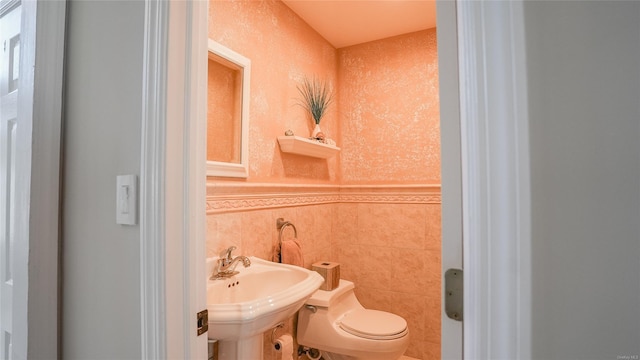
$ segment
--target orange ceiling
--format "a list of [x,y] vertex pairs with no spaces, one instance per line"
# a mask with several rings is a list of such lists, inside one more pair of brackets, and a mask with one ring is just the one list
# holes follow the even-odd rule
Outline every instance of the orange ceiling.
[[301,17],[313,28],[334,46],[339,48],[398,35],[436,27],[436,6],[435,0],[341,0],[283,0],[284,3]]

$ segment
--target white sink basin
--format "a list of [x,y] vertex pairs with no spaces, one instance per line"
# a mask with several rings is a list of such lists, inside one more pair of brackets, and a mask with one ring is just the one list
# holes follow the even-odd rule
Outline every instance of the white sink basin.
[[[249,339],[262,347],[262,333],[270,329],[291,316],[301,308],[305,302],[320,286],[324,280],[320,274],[297,266],[275,263],[254,257],[250,257],[251,266],[245,268],[240,264],[236,269],[240,273],[229,278],[216,280],[208,280],[207,289],[207,303],[209,328],[208,333],[209,338],[221,341],[221,351],[225,342],[242,342]],[[233,348],[259,347],[255,344],[232,344]],[[229,356],[240,358],[240,354],[235,353]]]

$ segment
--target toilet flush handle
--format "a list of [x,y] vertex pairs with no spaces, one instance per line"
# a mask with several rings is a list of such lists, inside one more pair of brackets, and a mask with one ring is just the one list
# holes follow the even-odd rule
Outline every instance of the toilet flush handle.
[[317,308],[315,306],[311,305],[305,305],[305,308],[309,309],[312,313],[316,313],[317,312]]

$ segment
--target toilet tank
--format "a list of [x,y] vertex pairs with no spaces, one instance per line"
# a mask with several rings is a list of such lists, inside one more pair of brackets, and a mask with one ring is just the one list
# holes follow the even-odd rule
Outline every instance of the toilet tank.
[[348,293],[354,289],[354,283],[346,280],[340,279],[339,286],[333,290],[329,291],[321,290],[317,290],[306,302],[307,305],[311,305],[321,307],[328,307],[334,304],[342,298],[342,296]]

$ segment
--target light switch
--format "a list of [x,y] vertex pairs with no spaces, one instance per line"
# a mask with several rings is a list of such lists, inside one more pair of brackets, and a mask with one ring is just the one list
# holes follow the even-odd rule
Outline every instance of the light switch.
[[117,176],[116,207],[116,223],[124,225],[137,225],[137,175],[119,175]]

